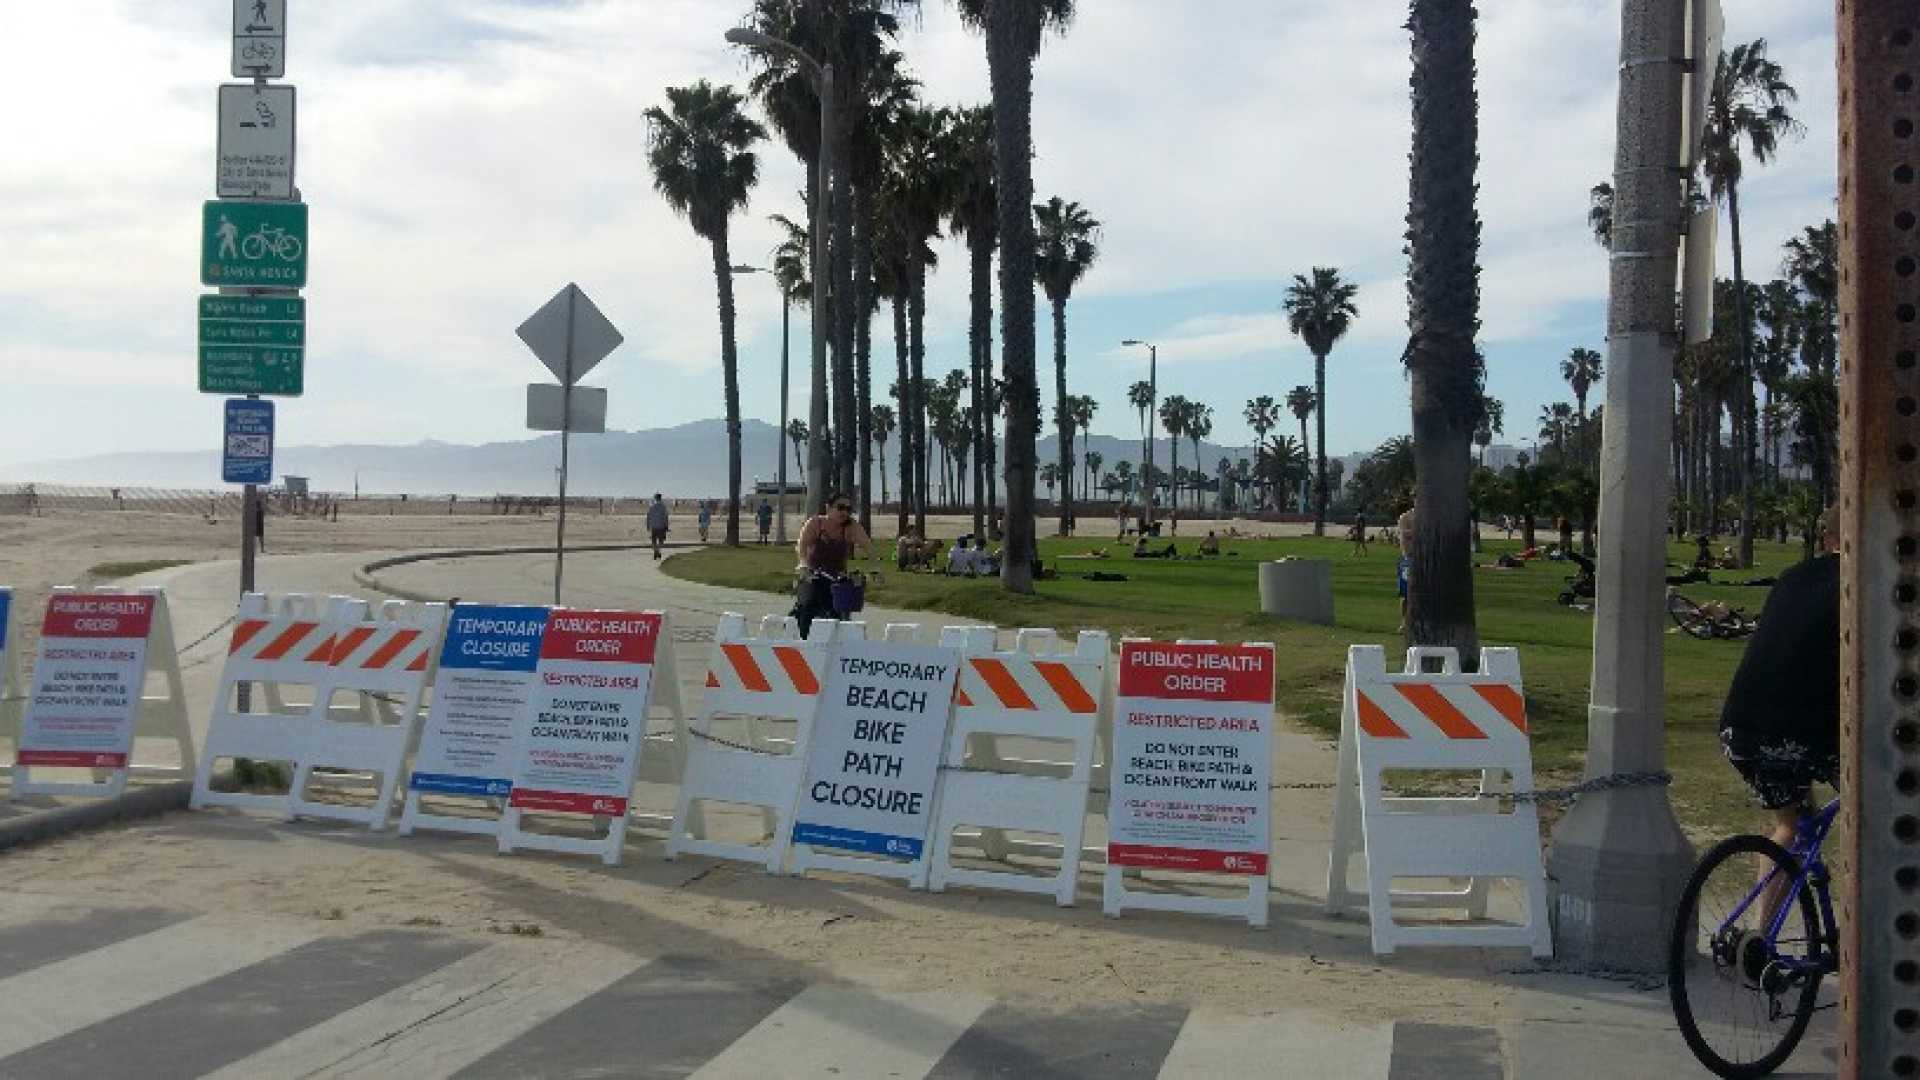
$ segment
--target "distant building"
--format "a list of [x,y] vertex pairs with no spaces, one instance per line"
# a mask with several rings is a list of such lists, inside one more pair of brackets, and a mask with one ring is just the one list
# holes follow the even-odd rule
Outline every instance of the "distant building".
[[1504,444],[1494,443],[1485,448],[1484,459],[1485,466],[1496,473],[1518,465],[1520,454],[1529,453],[1529,461],[1533,460],[1532,455],[1524,448]]

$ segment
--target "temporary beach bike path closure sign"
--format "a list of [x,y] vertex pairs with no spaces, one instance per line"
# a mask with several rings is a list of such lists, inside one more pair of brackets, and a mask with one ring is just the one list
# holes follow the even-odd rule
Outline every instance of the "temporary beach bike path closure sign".
[[[924,884],[928,864],[924,857],[940,760],[950,718],[960,656],[955,649],[888,642],[847,641],[830,658],[792,832],[796,874],[818,866],[905,878],[911,883]],[[819,853],[821,847],[889,858],[847,858]]]
[[[146,675],[148,646],[157,600],[155,595],[66,593],[50,597],[38,649],[16,756],[13,793],[116,793],[124,784],[132,753]],[[29,771],[34,767],[77,767],[116,771],[111,784],[33,782]]]
[[[601,856],[606,865],[618,865],[624,838],[628,804],[645,735],[655,659],[666,625],[661,612],[611,611],[554,608],[543,632],[528,708],[530,718],[511,779],[512,787],[499,841],[502,853],[523,847]],[[523,812],[588,814],[609,818],[606,837],[587,839],[522,831],[519,821]]]
[[429,813],[420,807],[423,794],[507,798],[527,727],[526,718],[549,612],[545,607],[460,605],[450,613],[434,695],[409,782],[399,829],[404,836],[417,827],[490,835],[498,832],[498,818]]
[[[1221,914],[1246,914],[1255,926],[1266,924],[1265,897],[1270,849],[1270,798],[1274,661],[1273,646],[1127,641],[1121,647],[1119,687],[1113,730],[1113,764],[1105,909],[1110,916],[1129,906]],[[1245,901],[1126,891],[1121,870],[1125,868],[1249,876],[1252,893]]]

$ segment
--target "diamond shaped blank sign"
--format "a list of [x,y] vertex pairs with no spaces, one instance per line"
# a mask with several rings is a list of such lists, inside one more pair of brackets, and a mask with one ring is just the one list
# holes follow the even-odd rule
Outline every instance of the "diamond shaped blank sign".
[[576,284],[569,283],[518,328],[517,335],[564,385],[576,382],[623,342],[623,337]]

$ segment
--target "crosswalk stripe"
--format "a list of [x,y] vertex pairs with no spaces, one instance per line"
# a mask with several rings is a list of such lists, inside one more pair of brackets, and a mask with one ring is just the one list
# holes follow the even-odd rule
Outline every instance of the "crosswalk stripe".
[[0,980],[0,1002],[6,1002],[4,1015],[0,1015],[0,1059],[300,946],[320,935],[284,925],[223,920],[204,916],[109,945]]
[[926,1080],[968,1080],[975,1077],[1043,1076],[1064,1078],[1097,1077],[1101,1080],[1151,1080],[1166,1056],[1186,1016],[1186,1008],[1173,1005],[1088,1006],[1061,1013],[1030,1002],[995,1002],[948,1050]]
[[1198,1010],[1188,1018],[1159,1072],[1159,1080],[1201,1080],[1229,1076],[1312,1077],[1327,1080],[1387,1080],[1393,1053],[1393,1025],[1352,1025],[1305,1014],[1250,1017]]
[[850,986],[818,984],[802,992],[693,1074],[693,1080],[763,1080],[767,1078],[843,1080],[848,1077],[923,1077],[993,1001],[987,995],[959,992],[882,993]]
[[645,963],[642,959],[596,947],[572,946],[536,950],[502,944],[486,948],[209,1075],[220,1080],[245,1080],[289,1076],[448,1076],[516,1039],[555,1014],[600,991]]
[[52,916],[21,924],[0,927],[0,978],[8,977],[106,945],[151,932],[185,920],[187,915],[154,908],[119,909],[90,908],[83,904],[69,904],[65,909],[47,913]]

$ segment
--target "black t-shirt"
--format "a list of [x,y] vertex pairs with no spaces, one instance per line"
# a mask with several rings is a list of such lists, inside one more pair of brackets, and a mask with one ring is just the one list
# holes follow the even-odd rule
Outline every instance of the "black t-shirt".
[[1768,598],[1728,692],[1719,727],[1737,744],[1747,747],[1799,743],[1816,755],[1837,754],[1839,710],[1839,558],[1826,555],[1798,564],[1781,575]]

